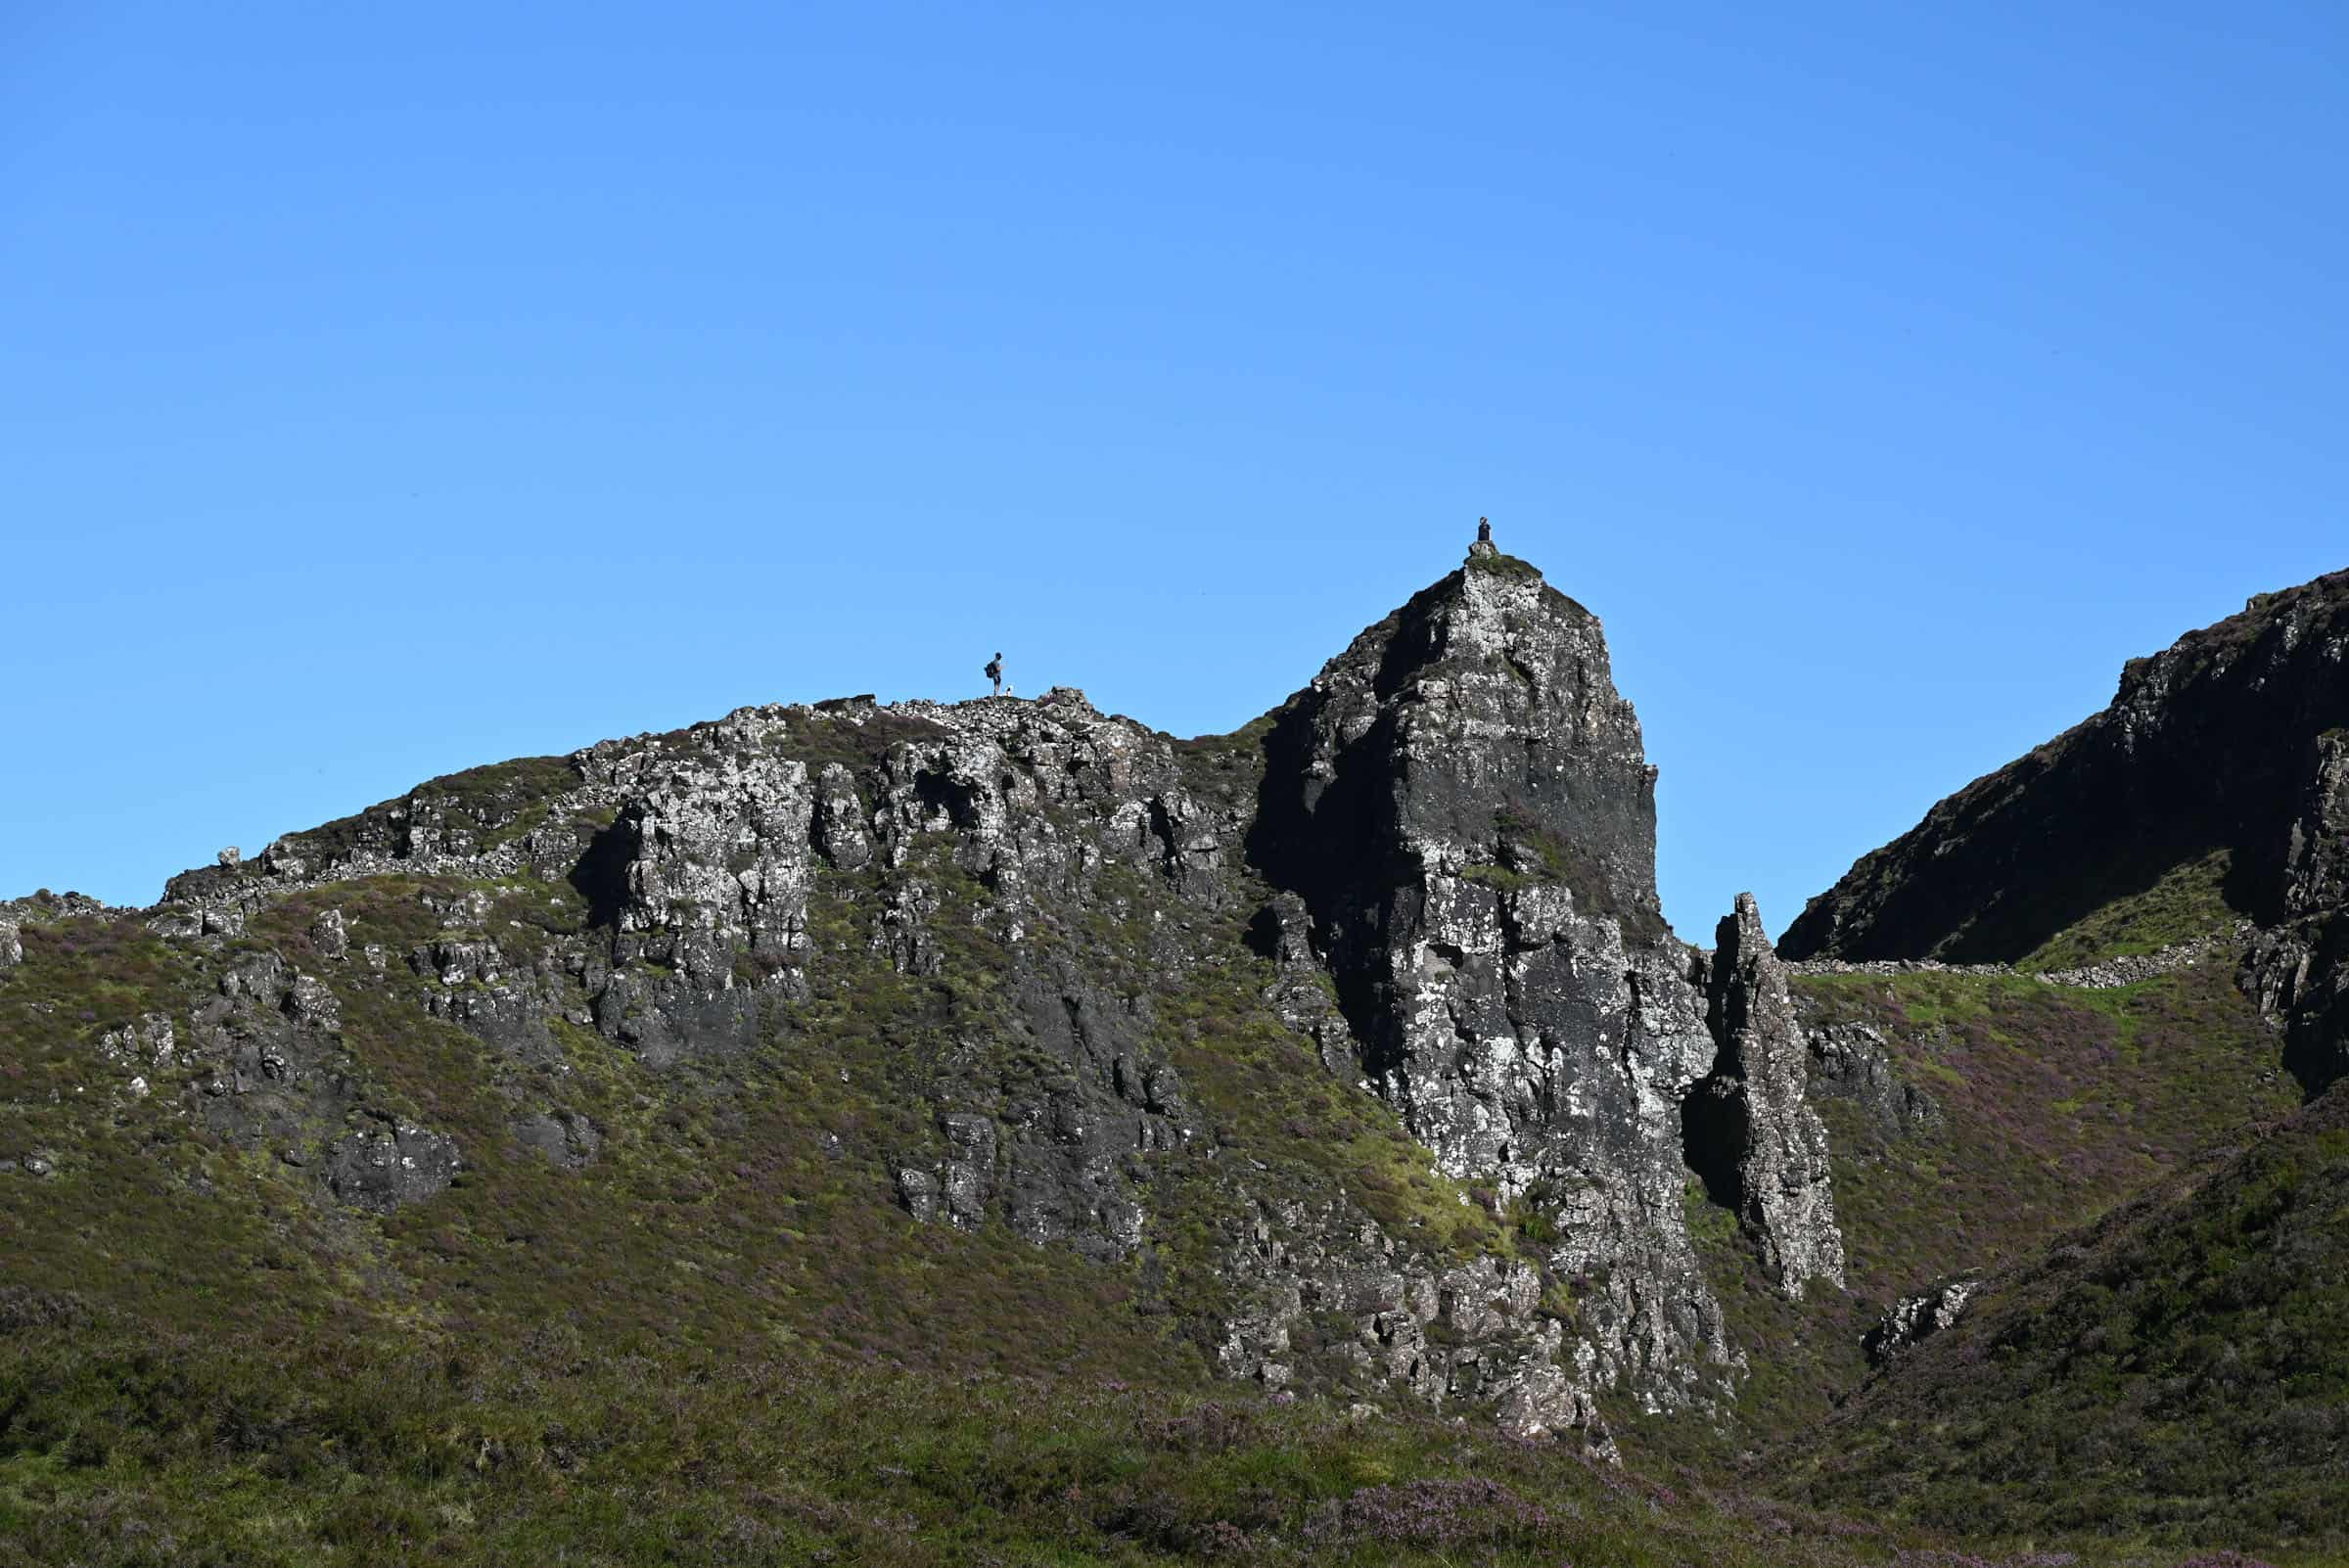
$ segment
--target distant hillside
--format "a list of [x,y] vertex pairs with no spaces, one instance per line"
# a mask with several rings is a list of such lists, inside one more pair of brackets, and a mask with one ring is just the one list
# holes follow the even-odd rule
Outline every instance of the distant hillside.
[[2312,776],[2310,749],[2323,733],[2349,725],[2349,571],[2255,599],[2241,614],[2185,636],[2160,655],[2128,663],[2111,706],[2023,758],[1944,800],[1910,833],[1863,857],[1795,920],[1780,945],[1785,956],[2019,961],[2060,934],[2114,904],[2162,893],[2160,918],[2135,927],[2114,921],[2109,947],[2156,946],[2235,912],[2266,922],[2281,917],[2291,825],[2301,816]]
[[2263,934],[2248,948],[2243,984],[2288,1031],[2292,1066],[2313,1094],[2349,1067],[2349,571],[2253,599],[2241,614],[2188,635],[2159,655],[2128,664],[2111,706],[2014,762],[1944,800],[1910,833],[1861,858],[1835,886],[1811,901],[1780,944],[1789,958],[1936,959],[2056,967],[2132,954],[2248,923]]

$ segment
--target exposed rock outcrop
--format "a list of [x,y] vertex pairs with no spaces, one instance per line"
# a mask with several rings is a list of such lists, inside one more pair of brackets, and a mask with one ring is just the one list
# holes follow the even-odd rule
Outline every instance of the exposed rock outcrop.
[[1718,1201],[1735,1212],[1781,1290],[1797,1299],[1815,1277],[1841,1287],[1844,1281],[1842,1237],[1835,1222],[1826,1134],[1817,1115],[1805,1103],[1808,1070],[1806,1038],[1752,896],[1744,893],[1718,930],[1716,951],[1703,963],[1710,1028],[1718,1048],[1712,1072],[1691,1093],[1683,1112],[1688,1164],[1702,1176]]
[[[152,929],[216,950],[285,899],[386,877],[429,917],[403,916],[405,965],[333,910],[303,917],[305,974],[281,959],[244,959],[192,1027],[210,1126],[321,1166],[333,1195],[371,1210],[429,1199],[458,1176],[456,1148],[422,1125],[377,1111],[343,1065],[346,998],[398,997],[483,1040],[505,1072],[561,1076],[570,1030],[589,1030],[650,1070],[841,1051],[819,1080],[898,1108],[876,1181],[913,1221],[975,1233],[991,1227],[1137,1270],[1150,1300],[1170,1268],[1212,1274],[1197,1333],[1226,1371],[1272,1385],[1312,1376],[1489,1408],[1519,1433],[1575,1431],[1604,1450],[1603,1400],[1657,1409],[1711,1403],[1741,1370],[1685,1228],[1685,1149],[1726,1160],[1744,1225],[1788,1292],[1841,1272],[1819,1130],[1802,1100],[1802,1038],[1749,903],[1711,965],[1665,929],[1654,890],[1654,788],[1635,715],[1614,687],[1600,623],[1524,564],[1487,549],[1361,636],[1273,715],[1232,737],[1179,744],[1058,688],[1038,700],[748,708],[716,722],[454,775],[241,860],[174,878]],[[1421,1143],[1484,1237],[1469,1257],[1451,1218],[1368,1202],[1397,1172],[1333,1162],[1318,1187],[1240,1143],[1229,1084],[1213,1112],[1187,1079],[1255,1052],[1309,1052],[1315,1088]],[[564,1169],[585,1168],[601,1145],[593,1122],[518,1087],[513,1139]],[[1682,1102],[1728,1111],[1691,1145]],[[1311,1140],[1323,1108],[1278,1134]]]
[[1922,1293],[1904,1298],[1886,1312],[1864,1339],[1864,1349],[1871,1362],[1880,1367],[1934,1334],[1954,1326],[1967,1304],[1981,1288],[1981,1281],[1969,1278],[1943,1282]]
[[1653,780],[1635,713],[1615,689],[1598,620],[1509,557],[1482,555],[1362,635],[1275,715],[1252,851],[1272,881],[1301,899],[1369,1080],[1447,1173],[1538,1208],[1559,1235],[1547,1262],[1563,1275],[1608,1281],[1585,1314],[1600,1379],[1632,1381],[1653,1407],[1698,1399],[1730,1360],[1719,1311],[1697,1268],[1682,1218],[1680,1102],[1716,1055],[1685,948],[1664,930],[1654,891]]
[[335,1142],[327,1153],[327,1183],[338,1198],[355,1207],[385,1213],[446,1189],[462,1166],[452,1140],[411,1122],[377,1116]]
[[1856,1102],[1881,1135],[1894,1139],[1930,1129],[1942,1120],[1943,1110],[1930,1094],[1900,1077],[1889,1042],[1877,1027],[1853,1021],[1818,1019],[1815,1008],[1797,997],[1796,1014],[1802,1020],[1809,1060],[1806,1098],[1839,1098]]
[[2289,827],[2284,859],[2283,921],[2259,936],[2244,958],[2240,978],[2244,989],[2286,1032],[2285,1063],[2312,1096],[2349,1074],[2349,731],[2334,729],[2314,738],[2303,759],[2304,788],[2300,807]]
[[1436,1405],[1478,1404],[1489,1407],[1504,1429],[1527,1438],[1577,1433],[1582,1447],[1608,1457],[1615,1452],[1593,1393],[1595,1351],[1571,1333],[1567,1321],[1580,1305],[1543,1281],[1543,1270],[1522,1261],[1491,1258],[1448,1265],[1417,1257],[1374,1226],[1349,1222],[1342,1206],[1265,1204],[1232,1256],[1232,1268],[1251,1285],[1251,1306],[1225,1323],[1214,1353],[1222,1372],[1276,1387],[1309,1382],[1308,1369],[1333,1361]]

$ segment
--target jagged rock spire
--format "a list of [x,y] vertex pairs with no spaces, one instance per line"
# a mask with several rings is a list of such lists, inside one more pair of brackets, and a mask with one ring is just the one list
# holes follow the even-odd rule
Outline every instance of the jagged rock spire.
[[1547,1262],[1558,1275],[1605,1278],[1590,1309],[1597,1375],[1639,1384],[1642,1403],[1665,1407],[1692,1399],[1731,1356],[1684,1228],[1678,1104],[1716,1057],[1685,948],[1665,928],[1655,892],[1653,781],[1635,712],[1614,687],[1601,623],[1524,562],[1481,545],[1466,565],[1368,630],[1276,714],[1251,853],[1275,884],[1301,899],[1370,1079],[1450,1175],[1536,1216],[1558,1236]]
[[1717,949],[1704,966],[1708,1023],[1719,1050],[1712,1073],[1691,1094],[1682,1114],[1689,1163],[1704,1178],[1715,1199],[1735,1211],[1782,1291],[1798,1299],[1813,1277],[1844,1285],[1842,1239],[1835,1220],[1825,1130],[1805,1101],[1807,1045],[1787,989],[1786,974],[1766,935],[1753,895],[1746,893],[1717,928]]

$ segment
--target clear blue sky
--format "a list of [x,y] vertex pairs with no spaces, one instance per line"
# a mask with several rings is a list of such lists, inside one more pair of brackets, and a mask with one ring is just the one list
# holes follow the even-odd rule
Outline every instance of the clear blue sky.
[[970,695],[997,646],[1023,694],[1059,682],[1176,733],[1227,730],[1275,704],[1365,624],[1456,563],[1478,517],[1603,618],[1659,765],[1666,912],[1696,938],[1748,887],[1773,925],[1942,796],[2104,704],[2121,664],[2271,589],[2348,564],[2349,10],[2335,4],[903,5],[226,6],[0,0],[0,894],[46,886],[146,903],[171,871],[389,797],[435,773],[791,699]]

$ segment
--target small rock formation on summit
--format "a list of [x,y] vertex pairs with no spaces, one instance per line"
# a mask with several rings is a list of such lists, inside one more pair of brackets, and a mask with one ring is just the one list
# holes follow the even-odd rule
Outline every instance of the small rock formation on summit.
[[2242,985],[2287,1032],[2287,1062],[2313,1096],[2349,1067],[2349,571],[2254,598],[2240,614],[2187,635],[2157,656],[2130,661],[2107,709],[1938,804],[1914,829],[1859,860],[1833,888],[1812,900],[1779,945],[1785,957],[2014,962],[2099,910],[2142,895],[2186,866],[2223,867],[2207,926],[2230,939],[2238,917],[2259,927],[2243,965]]

